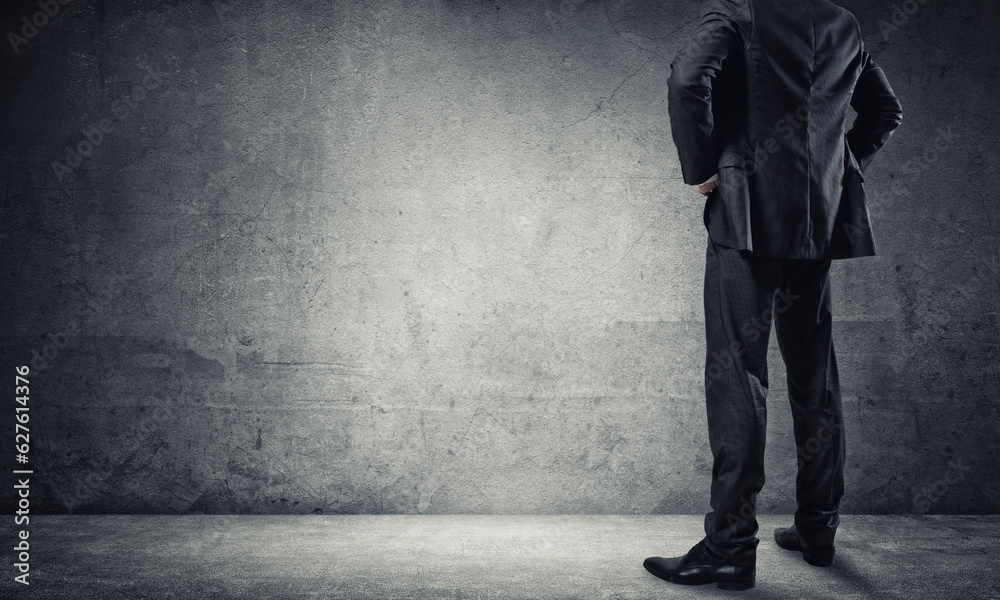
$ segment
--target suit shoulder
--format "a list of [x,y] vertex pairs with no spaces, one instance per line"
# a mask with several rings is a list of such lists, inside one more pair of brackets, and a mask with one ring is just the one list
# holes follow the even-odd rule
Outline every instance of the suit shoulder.
[[739,30],[744,42],[748,41],[752,32],[752,15],[751,0],[707,0],[702,4],[701,17],[703,18],[711,14],[720,14],[728,18]]
[[702,5],[701,14],[703,16],[710,13],[720,13],[727,16],[735,21],[749,21],[751,11],[750,0],[705,0]]
[[859,38],[862,38],[861,31],[861,27],[859,22],[855,14],[849,10],[843,7],[839,7],[843,12],[845,16],[849,21],[857,33]]
[[846,8],[831,2],[826,2],[826,3],[845,25],[849,25],[857,35],[860,40],[861,37],[861,29],[859,21],[854,13]]

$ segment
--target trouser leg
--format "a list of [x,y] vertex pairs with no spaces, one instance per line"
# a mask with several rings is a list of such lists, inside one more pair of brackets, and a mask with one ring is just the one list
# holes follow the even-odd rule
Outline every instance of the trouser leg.
[[775,327],[780,350],[786,366],[789,397],[792,412],[798,460],[795,525],[801,533],[817,543],[832,543],[839,522],[838,509],[844,490],[844,473],[845,451],[842,408],[837,364],[832,337],[832,304],[829,275],[830,261],[795,260],[786,262],[782,284],[775,303]]
[[714,459],[711,490],[711,511],[705,518],[706,544],[709,550],[736,564],[754,565],[758,526],[755,516],[756,495],[764,484],[764,454],[766,419],[767,373],[766,357],[771,324],[774,295],[782,275],[782,260],[752,256],[748,253],[716,245],[709,239],[706,261],[704,297],[707,342],[706,393],[709,440]]

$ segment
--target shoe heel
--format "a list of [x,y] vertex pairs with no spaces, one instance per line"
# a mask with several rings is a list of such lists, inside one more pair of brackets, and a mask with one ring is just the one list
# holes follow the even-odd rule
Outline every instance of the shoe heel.
[[720,589],[727,590],[736,590],[740,591],[749,589],[754,587],[756,581],[752,580],[746,581],[718,581],[716,586]]
[[804,560],[811,565],[819,567],[828,567],[833,565],[835,556],[831,555],[826,556],[822,555],[811,555],[803,554]]

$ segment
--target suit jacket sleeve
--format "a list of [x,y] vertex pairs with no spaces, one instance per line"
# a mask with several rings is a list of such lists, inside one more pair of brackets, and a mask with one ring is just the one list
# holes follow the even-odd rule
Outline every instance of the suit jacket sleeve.
[[739,12],[736,1],[710,0],[703,5],[699,23],[687,45],[679,51],[671,64],[671,73],[668,79],[668,109],[673,140],[678,151],[684,183],[698,185],[709,179],[717,170],[717,152],[712,109],[712,87],[723,61],[744,50],[747,40],[746,32],[733,19]]
[[848,144],[857,161],[861,171],[865,170],[881,147],[885,144],[902,120],[902,112],[900,103],[894,94],[883,72],[874,62],[868,52],[862,49],[862,61],[861,72],[852,96],[851,105],[858,114],[851,128],[846,134]]

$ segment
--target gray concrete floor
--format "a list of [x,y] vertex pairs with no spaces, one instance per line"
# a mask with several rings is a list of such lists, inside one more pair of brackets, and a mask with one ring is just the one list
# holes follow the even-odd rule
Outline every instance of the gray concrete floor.
[[596,598],[609,599],[726,597],[814,599],[835,598],[1000,598],[1000,516],[845,516],[838,537],[838,555],[834,568],[811,568],[798,554],[777,549],[770,536],[774,528],[790,524],[787,516],[761,516],[761,541],[758,551],[757,588],[744,592],[724,592],[713,586],[685,587],[664,582],[644,572],[641,560],[650,555],[670,556],[685,553],[702,535],[702,516],[74,516],[32,516],[30,525],[31,563],[30,587],[12,584],[16,527],[11,516],[1,528],[5,576],[0,584],[1,598],[91,599],[250,598],[258,599],[343,598],[492,598],[503,599]]

